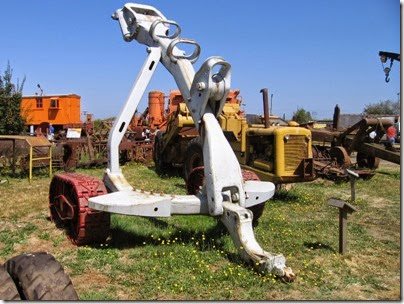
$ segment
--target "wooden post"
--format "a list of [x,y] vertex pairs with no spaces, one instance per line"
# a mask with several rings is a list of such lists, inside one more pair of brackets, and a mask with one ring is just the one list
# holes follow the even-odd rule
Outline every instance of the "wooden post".
[[16,140],[14,139],[12,140],[13,144],[13,151],[12,166],[12,173],[14,177],[15,175],[16,159],[16,150],[15,152],[16,146]]
[[351,201],[354,202],[355,200],[355,182],[358,177],[359,179],[359,175],[355,172],[349,169],[346,169],[346,171],[348,175],[350,180],[351,192]]
[[351,213],[356,212],[357,210],[354,206],[346,202],[340,200],[334,199],[330,199],[327,203],[331,206],[337,207],[339,210],[339,253],[342,254],[346,254],[347,250],[347,215]]
[[347,214],[346,210],[342,209],[340,209],[339,212],[339,253],[341,254],[345,254],[347,249]]
[[31,183],[32,179],[32,175],[33,159],[33,147],[30,145],[29,163],[29,183]]
[[52,144],[49,148],[49,177],[52,177],[52,150],[53,146]]
[[351,201],[354,202],[356,198],[355,197],[355,179],[354,177],[350,177],[351,193]]

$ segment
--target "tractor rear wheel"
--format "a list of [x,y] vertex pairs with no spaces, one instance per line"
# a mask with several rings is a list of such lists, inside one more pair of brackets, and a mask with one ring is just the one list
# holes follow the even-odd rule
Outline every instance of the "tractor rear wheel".
[[107,191],[103,182],[96,178],[80,174],[70,173],[56,174],[52,180],[50,187],[49,199],[50,217],[57,227],[64,228],[70,241],[75,245],[98,244],[105,242],[109,234],[110,222],[110,213],[95,210],[88,207],[88,199],[95,196],[107,194]]
[[62,266],[57,262],[53,256],[45,252],[36,252],[38,253],[25,254],[17,256],[7,261],[5,265],[8,272],[14,281],[20,294],[22,300],[46,300],[50,301],[57,300],[79,300],[78,296],[69,277],[64,271]]
[[164,132],[163,131],[159,131],[156,135],[154,140],[153,155],[153,160],[155,164],[155,169],[158,174],[164,174],[168,172],[170,168],[170,166],[164,162],[162,150],[163,142],[163,136]]
[[204,165],[203,158],[203,149],[201,141],[201,138],[198,136],[189,141],[185,152],[184,159],[183,168],[184,166],[184,177],[185,181],[187,181],[192,171],[196,168],[200,167]]
[[4,266],[0,266],[0,300],[8,301],[9,300],[19,300],[21,299],[16,286],[13,280],[7,271]]

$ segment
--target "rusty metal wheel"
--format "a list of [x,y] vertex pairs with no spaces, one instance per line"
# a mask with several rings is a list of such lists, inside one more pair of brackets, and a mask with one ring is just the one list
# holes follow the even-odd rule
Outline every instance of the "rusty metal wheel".
[[109,235],[110,219],[110,213],[93,210],[88,207],[88,199],[95,196],[107,194],[107,191],[102,181],[93,177],[72,173],[56,174],[52,180],[50,187],[49,198],[50,217],[57,227],[64,228],[69,239],[72,243],[79,246],[82,245],[96,243],[103,243]]
[[357,163],[360,168],[366,168],[373,169],[377,169],[379,165],[380,159],[376,157],[368,155],[364,153],[360,152],[358,152],[357,155]]
[[195,195],[201,188],[205,183],[204,170],[204,166],[194,168],[190,173],[186,184],[188,194]]
[[343,168],[347,168],[351,165],[351,161],[350,157],[345,149],[346,148],[344,148],[340,146],[335,146],[331,148],[330,153],[331,158],[340,166]]

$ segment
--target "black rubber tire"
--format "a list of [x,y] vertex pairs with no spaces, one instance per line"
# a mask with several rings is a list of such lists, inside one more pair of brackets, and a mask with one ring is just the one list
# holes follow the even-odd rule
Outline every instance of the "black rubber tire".
[[57,262],[53,256],[45,252],[35,252],[37,253],[23,254],[15,257],[9,260],[5,263],[5,266],[15,283],[20,294],[22,300],[79,300],[78,296],[69,277],[64,271],[62,266]]
[[158,131],[155,136],[154,141],[153,149],[152,158],[155,163],[157,162],[157,155],[158,149],[157,144],[158,146],[158,141],[160,140],[161,136],[161,131]]
[[203,160],[203,149],[202,145],[201,138],[198,136],[189,141],[185,152],[183,165],[184,179],[187,182],[190,174],[195,168],[200,167],[204,165]]
[[153,160],[155,164],[155,171],[159,174],[166,174],[169,169],[169,165],[165,164],[163,160],[162,150],[163,138],[162,139],[164,132],[162,131],[158,131],[156,135],[154,140],[153,155]]
[[9,300],[21,300],[21,299],[16,286],[13,280],[7,271],[4,266],[0,266],[0,300],[8,301]]

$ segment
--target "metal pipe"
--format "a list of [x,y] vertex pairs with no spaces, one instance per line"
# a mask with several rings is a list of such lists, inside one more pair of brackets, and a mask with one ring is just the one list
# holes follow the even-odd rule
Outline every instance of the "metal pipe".
[[247,130],[248,126],[246,122],[243,121],[241,125],[241,152],[244,153],[246,152],[247,148],[246,142],[247,138],[246,133],[247,135]]
[[271,92],[270,106],[269,113],[273,114],[274,113],[273,108],[273,102],[272,104],[273,99],[273,95]]
[[333,122],[333,128],[334,130],[338,130],[339,126],[340,110],[339,106],[337,105],[339,104],[337,104],[334,109]]
[[269,113],[268,96],[268,89],[266,88],[264,88],[259,91],[263,94],[263,104],[264,112],[265,124],[265,128],[269,128],[270,124],[269,119]]
[[49,147],[49,177],[52,177],[52,153],[53,145]]

